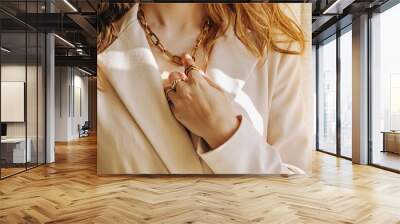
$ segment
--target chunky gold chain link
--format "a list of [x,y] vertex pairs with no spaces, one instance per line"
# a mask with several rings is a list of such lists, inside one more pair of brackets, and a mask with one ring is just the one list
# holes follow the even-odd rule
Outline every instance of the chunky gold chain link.
[[[151,29],[148,24],[144,15],[144,13],[141,7],[139,5],[138,15],[137,13],[138,20],[143,28],[145,32],[147,37],[154,46],[156,47],[174,63],[180,66],[182,66],[183,65],[181,56],[176,55],[167,50],[163,44],[161,42],[159,38]],[[195,46],[192,48],[191,53],[193,60],[195,60],[198,49],[205,38],[207,33],[208,33],[210,26],[210,22],[211,21],[207,20],[203,27],[201,32],[198,37],[197,37]]]

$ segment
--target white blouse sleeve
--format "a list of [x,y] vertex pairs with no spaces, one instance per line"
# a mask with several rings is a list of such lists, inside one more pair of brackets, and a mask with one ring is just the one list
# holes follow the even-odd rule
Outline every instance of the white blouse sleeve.
[[[282,174],[305,173],[301,170],[306,168],[309,161],[308,156],[311,152],[310,137],[309,129],[306,125],[306,104],[304,104],[303,86],[299,64],[299,56],[288,56],[281,57],[276,68],[276,73],[273,82],[273,90],[269,91],[271,103],[267,122],[267,136],[264,136],[258,132],[250,120],[242,116],[241,123],[238,129],[231,138],[227,140],[224,144],[213,150],[203,150],[208,148],[202,140],[202,146],[197,148],[197,152],[214,173],[229,174]],[[283,160],[283,153],[286,160]]]
[[278,64],[277,71],[271,92],[271,102],[269,116],[267,142],[279,151],[283,162],[299,168],[308,174],[311,170],[312,143],[313,131],[312,110],[313,108],[311,87],[312,83],[309,68],[307,56],[287,55],[282,55]]
[[204,145],[206,144],[204,140],[200,143],[203,145],[196,150],[200,156],[207,164],[214,173],[221,174],[278,174],[282,173],[282,165],[279,153],[267,144],[264,137],[254,128],[252,124],[247,118],[241,117],[241,122],[239,127],[230,139],[216,149],[211,150],[207,150],[208,146]]

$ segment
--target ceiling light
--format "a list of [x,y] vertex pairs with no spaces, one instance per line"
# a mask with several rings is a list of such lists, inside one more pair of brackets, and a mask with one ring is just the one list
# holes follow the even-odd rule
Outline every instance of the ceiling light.
[[78,67],[78,71],[79,70],[84,73],[90,76],[94,75],[93,74],[85,70]]
[[56,34],[53,35],[63,42],[73,48],[75,48],[75,45],[65,39],[60,36]]
[[2,47],[0,48],[2,52],[3,51],[7,53],[10,53],[12,51],[6,48]]
[[67,0],[63,0],[65,4],[67,4],[74,12],[78,12],[78,10]]
[[340,5],[338,4],[344,0],[335,0],[337,1],[333,2],[333,4],[331,4],[328,8],[324,10],[325,11],[321,13],[323,14],[340,14],[337,11],[337,7]]
[[78,55],[84,55],[85,54],[83,50],[84,49],[78,48],[77,47],[76,51]]

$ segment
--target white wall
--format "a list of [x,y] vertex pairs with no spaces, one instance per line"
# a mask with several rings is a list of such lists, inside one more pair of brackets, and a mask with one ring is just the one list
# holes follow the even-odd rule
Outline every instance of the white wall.
[[[26,82],[25,78],[27,70],[28,76],[32,74],[36,75],[36,67],[31,66],[25,67],[25,65],[1,65],[1,81],[7,82],[10,81]],[[25,137],[25,122],[12,122],[7,124],[7,137]],[[28,122],[35,121],[36,124],[36,114],[28,113]],[[31,97],[36,97],[36,88],[34,89],[27,89],[29,90],[35,91],[31,93],[29,91],[27,94],[28,98]],[[27,77],[31,84],[36,85],[36,80],[33,84],[30,77]],[[32,102],[32,99],[27,99],[28,102]],[[1,110],[5,110],[8,108],[1,108]],[[29,106],[34,106],[36,109],[36,104]],[[28,138],[30,133],[28,129]],[[34,115],[34,117],[30,117],[30,115]],[[28,124],[28,128],[32,126]]]
[[55,70],[55,141],[67,141],[68,139],[69,125],[68,127],[69,111],[68,112],[69,105],[69,95],[68,97],[70,80],[69,72],[69,68],[65,67],[56,67]]
[[55,73],[56,77],[55,104],[55,141],[70,141],[79,137],[78,124],[83,125],[88,119],[88,78],[85,76],[77,69],[69,67],[56,67]]
[[72,110],[73,114],[71,135],[75,137],[75,138],[79,136],[78,130],[77,128],[78,124],[83,125],[85,121],[88,121],[88,78],[86,77],[81,76],[81,72],[77,76],[75,72],[74,79],[74,84],[73,82],[74,87],[73,98],[75,100],[74,104],[74,108],[72,108]]

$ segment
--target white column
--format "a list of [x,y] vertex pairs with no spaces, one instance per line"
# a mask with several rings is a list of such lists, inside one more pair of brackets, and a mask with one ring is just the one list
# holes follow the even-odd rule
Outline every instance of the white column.
[[55,147],[54,143],[55,125],[55,69],[54,71],[55,65],[55,55],[54,51],[55,46],[54,39],[54,34],[47,34],[46,39],[46,50],[47,48],[46,57],[46,99],[46,131],[46,163],[51,163],[55,161]]
[[368,164],[368,15],[361,15],[361,16],[353,20],[352,28],[353,30],[352,39],[353,53],[352,60],[353,64],[352,69],[353,69],[352,92],[353,96],[352,105],[352,159],[354,163],[363,164]]
[[[46,35],[46,97],[46,163],[50,163],[55,162],[55,146],[54,142],[55,128],[55,45],[54,34],[50,33]],[[50,1],[46,1],[46,12],[54,12],[54,6]]]

